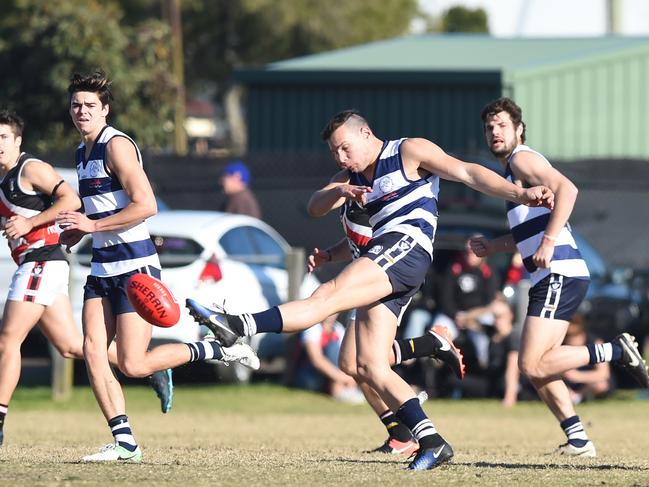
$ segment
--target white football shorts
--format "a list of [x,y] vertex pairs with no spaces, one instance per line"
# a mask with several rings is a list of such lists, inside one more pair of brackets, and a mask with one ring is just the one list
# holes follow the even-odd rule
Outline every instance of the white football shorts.
[[51,305],[60,294],[68,295],[69,273],[69,266],[67,261],[57,261],[45,261],[27,262],[20,265],[14,274],[12,280],[8,293],[7,300],[32,302],[47,306]]

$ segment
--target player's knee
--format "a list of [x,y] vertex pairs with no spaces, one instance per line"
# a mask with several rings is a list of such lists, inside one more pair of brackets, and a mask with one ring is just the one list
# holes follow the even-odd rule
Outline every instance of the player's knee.
[[340,290],[333,281],[329,281],[319,286],[313,294],[308,298],[312,306],[316,307],[330,314],[340,310],[337,307],[337,302],[340,295]]
[[64,350],[59,350],[60,355],[64,358],[67,359],[82,359],[85,357],[80,349],[74,350],[76,349],[62,349]]
[[120,360],[118,365],[121,372],[128,377],[133,378],[142,378],[150,375],[150,371],[142,365],[142,361],[135,360],[129,359],[123,359],[125,360]]
[[365,364],[357,364],[356,370],[356,376],[361,380],[365,382],[370,382],[370,380],[372,376],[372,371],[370,367],[369,367]]
[[522,374],[532,381],[544,379],[545,375],[538,361],[534,360],[519,360],[519,369]]
[[356,363],[355,358],[343,357],[342,354],[339,358],[338,365],[341,371],[350,376],[356,379],[358,375]]
[[359,359],[356,370],[357,370],[356,375],[358,379],[369,384],[375,388],[379,388],[385,382],[386,376],[384,372],[384,368],[370,362],[364,361]]
[[335,285],[334,285],[333,281],[329,281],[322,284],[312,293],[311,298],[317,299],[321,299],[326,297],[330,295],[335,289]]
[[62,357],[68,359],[84,359],[84,352],[82,346],[79,344],[56,344],[57,350]]

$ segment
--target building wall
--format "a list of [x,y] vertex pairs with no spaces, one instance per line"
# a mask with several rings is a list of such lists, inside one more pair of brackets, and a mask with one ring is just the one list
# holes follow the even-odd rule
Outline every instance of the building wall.
[[274,73],[270,72],[247,81],[247,117],[249,136],[249,152],[327,150],[319,136],[321,130],[332,115],[343,109],[356,108],[367,117],[377,136],[385,138],[395,138],[404,136],[429,138],[448,151],[471,150],[482,144],[482,132],[478,114],[485,103],[501,94],[500,73],[368,72]]
[[630,49],[608,56],[598,56],[549,67],[510,73],[506,78],[503,91],[517,101],[523,109],[523,116],[528,128],[529,143],[549,157],[565,160],[614,157],[621,158],[649,159],[649,121],[647,115],[649,111],[649,45],[645,48]]

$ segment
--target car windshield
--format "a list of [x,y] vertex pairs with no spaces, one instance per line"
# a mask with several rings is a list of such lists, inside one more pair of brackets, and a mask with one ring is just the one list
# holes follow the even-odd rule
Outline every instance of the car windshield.
[[156,235],[152,235],[151,238],[155,246],[159,256],[162,268],[171,268],[189,265],[199,258],[203,251],[203,247],[195,241],[189,238],[172,236]]
[[270,235],[261,229],[251,226],[241,226],[228,231],[220,238],[219,242],[221,246],[230,258],[249,264],[258,264],[281,268],[285,268],[285,253],[283,247]]

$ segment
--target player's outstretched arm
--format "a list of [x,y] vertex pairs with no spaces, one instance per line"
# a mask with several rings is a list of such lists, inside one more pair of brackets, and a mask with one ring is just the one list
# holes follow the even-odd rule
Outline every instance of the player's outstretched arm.
[[312,272],[323,265],[330,262],[337,262],[350,260],[352,256],[346,238],[343,238],[332,246],[326,249],[315,248],[307,258],[307,262],[308,272]]
[[307,210],[310,216],[315,217],[320,217],[325,215],[331,210],[339,207],[344,203],[346,199],[353,199],[364,204],[364,194],[371,191],[371,188],[364,186],[355,186],[349,184],[350,177],[348,170],[342,170],[333,176],[330,182],[324,187],[313,194],[310,199],[307,205]]
[[51,165],[42,161],[33,160],[26,163],[21,175],[21,183],[26,185],[26,189],[32,189],[36,192],[53,196],[54,201],[51,207],[38,214],[28,218],[18,215],[11,216],[5,227],[5,232],[8,237],[13,238],[22,237],[36,227],[53,222],[60,211],[80,209],[81,202],[75,191],[59,176]]
[[483,236],[470,237],[469,242],[469,247],[476,256],[481,257],[487,257],[496,253],[503,252],[514,253],[517,249],[511,233],[503,236],[490,240]]
[[464,162],[447,154],[437,145],[425,139],[408,139],[402,146],[402,158],[411,162],[418,163],[420,167],[447,180],[461,182],[474,189],[489,195],[530,206],[539,206],[552,207],[554,195],[549,188],[542,186],[527,188],[520,187],[508,181],[496,173],[478,164]]

